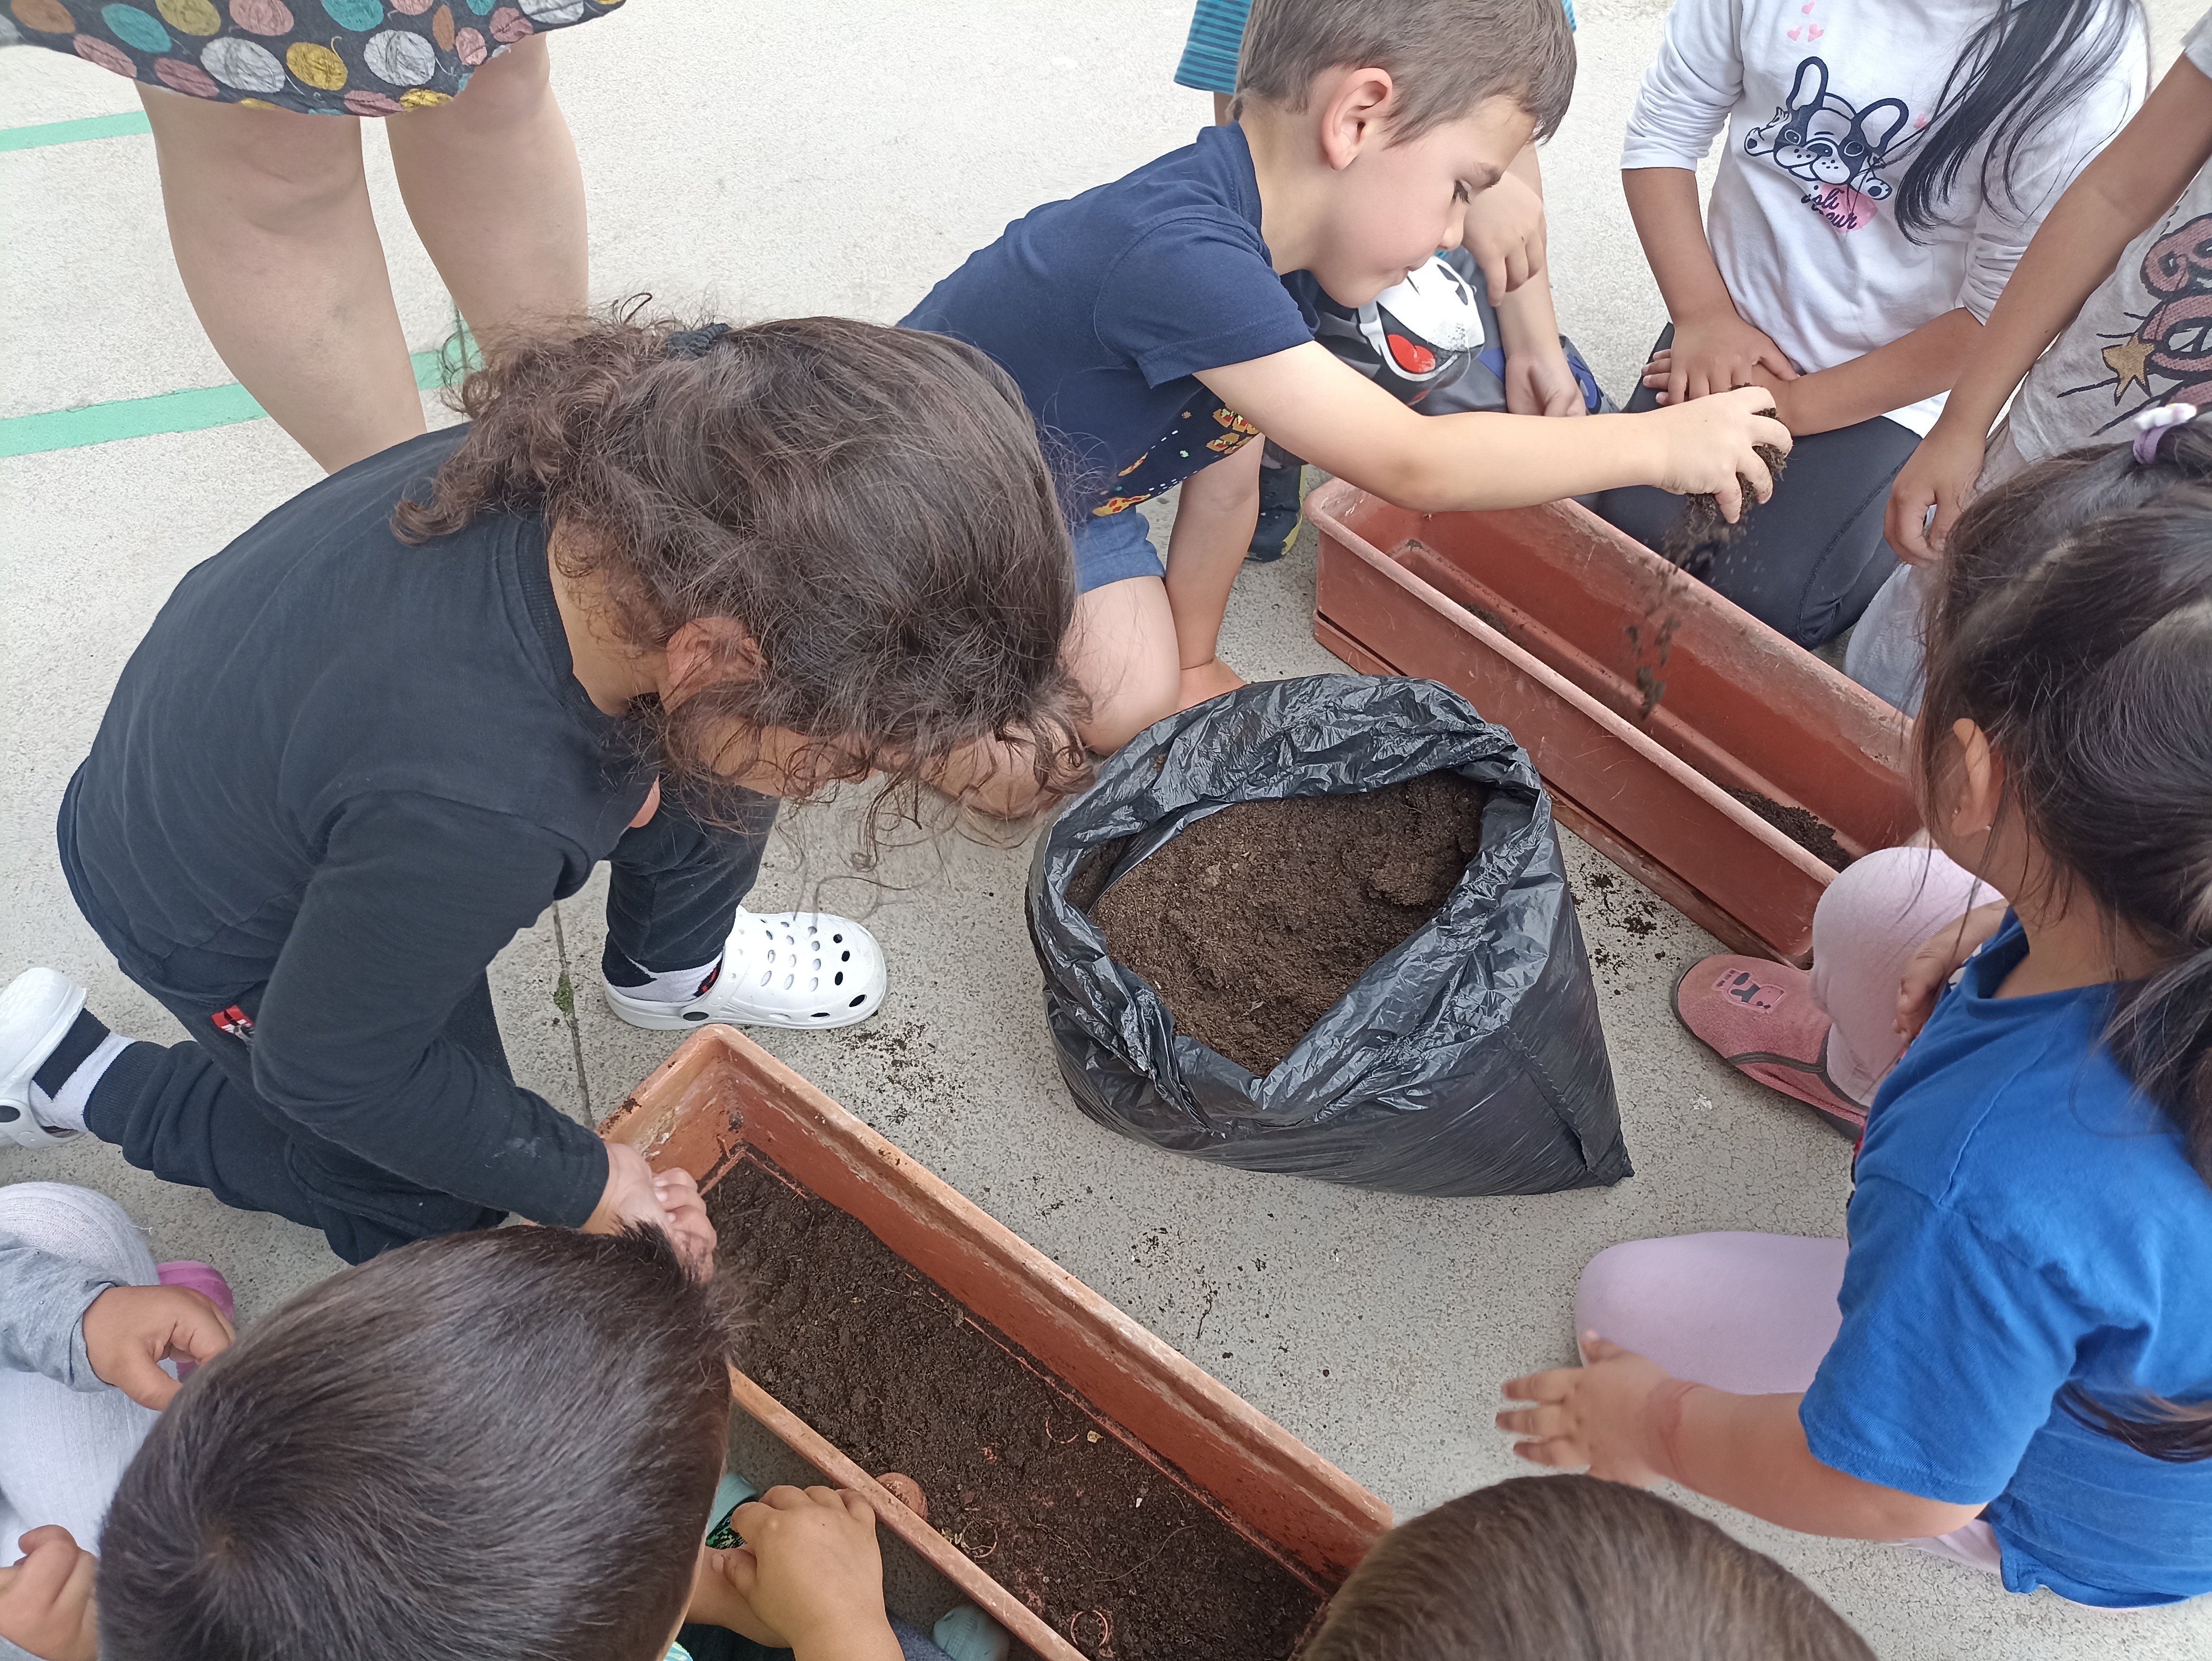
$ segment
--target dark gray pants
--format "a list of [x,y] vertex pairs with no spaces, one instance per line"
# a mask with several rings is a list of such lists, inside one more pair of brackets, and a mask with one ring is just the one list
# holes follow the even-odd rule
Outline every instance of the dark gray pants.
[[[1854,624],[1899,563],[1885,541],[1883,524],[1890,484],[1920,441],[1911,430],[1885,417],[1797,440],[1771,500],[1751,508],[1743,534],[1711,550],[1711,564],[1692,567],[1716,590],[1798,644],[1812,648],[1828,642]],[[1601,493],[1591,504],[1602,518],[1651,548],[1662,545],[1682,511],[1682,499],[1651,487],[1632,487]],[[1632,412],[1656,408],[1656,393],[1639,386],[1626,408]],[[1671,326],[1659,336],[1654,351],[1672,341]]]
[[[112,1064],[92,1094],[86,1121],[93,1134],[120,1148],[128,1162],[164,1180],[204,1188],[234,1208],[270,1212],[323,1232],[337,1256],[356,1262],[416,1238],[497,1225],[503,1214],[407,1181],[343,1148],[261,1098],[253,1086],[249,1044],[217,1027],[213,1016],[233,1003],[255,1015],[264,987],[237,998],[217,989],[139,982],[180,1020],[192,1041],[168,1046],[137,1043]],[[738,904],[754,884],[775,804],[763,798],[757,824],[735,832],[708,830],[666,806],[648,824],[628,830],[610,856],[607,963],[617,984],[711,960],[725,942]],[[453,1011],[443,1034],[512,1082],[486,977],[480,976]]]

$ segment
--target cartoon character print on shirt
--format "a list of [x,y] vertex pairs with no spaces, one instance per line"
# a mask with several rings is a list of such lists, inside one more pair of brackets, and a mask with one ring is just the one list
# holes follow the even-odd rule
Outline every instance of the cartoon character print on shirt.
[[1112,492],[1091,510],[1093,517],[1106,517],[1127,510],[1183,481],[1192,474],[1232,453],[1259,435],[1259,429],[1243,417],[1207,399],[1181,411],[1177,424],[1121,472]]
[[[2100,431],[2119,426],[2146,408],[2173,403],[2212,405],[2212,213],[2196,216],[2164,234],[2146,251],[2138,275],[2152,303],[2134,332],[2102,349],[2101,356],[2112,376],[2061,392],[2063,398],[2109,388],[2116,412]],[[2130,394],[2139,389],[2141,396],[2130,403]]]
[[[1799,63],[1790,94],[1771,120],[1753,129],[1744,141],[1747,155],[1765,158],[1806,185],[1802,200],[1838,230],[1848,232],[1873,222],[1880,203],[1894,195],[1894,186],[1881,172],[1924,123],[1914,125],[1907,104],[1894,97],[1883,97],[1858,108],[1830,90],[1828,65],[1819,56],[1808,56]],[[1900,139],[1911,125],[1914,133]]]

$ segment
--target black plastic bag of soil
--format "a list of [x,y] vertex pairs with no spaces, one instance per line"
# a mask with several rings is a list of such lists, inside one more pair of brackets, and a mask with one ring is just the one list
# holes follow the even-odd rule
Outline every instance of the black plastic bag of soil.
[[[1595,995],[1547,796],[1532,762],[1510,735],[1443,685],[1419,679],[1335,675],[1254,685],[1160,721],[1105,764],[1093,788],[1069,803],[1038,844],[1027,890],[1029,928],[1044,974],[1046,1013],[1064,1078],[1085,1113],[1127,1135],[1210,1161],[1435,1197],[1539,1193],[1613,1183],[1631,1174]],[[1182,1032],[1151,984],[1114,959],[1090,910],[1107,888],[1196,820],[1241,801],[1371,791],[1447,769],[1486,789],[1478,852],[1434,917],[1376,962],[1263,1080]]]

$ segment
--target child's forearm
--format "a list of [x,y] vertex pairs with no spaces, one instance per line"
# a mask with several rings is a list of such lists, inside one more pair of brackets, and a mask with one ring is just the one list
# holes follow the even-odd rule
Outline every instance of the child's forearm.
[[1625,169],[1621,178],[1633,223],[1671,319],[1678,326],[1704,316],[1734,316],[1735,307],[1706,239],[1694,172],[1680,167]]
[[1984,329],[1968,310],[1957,308],[1883,346],[1843,364],[1774,385],[1779,417],[1796,435],[1826,432],[1869,420],[1954,386],[1977,354]]
[[1661,1472],[1683,1486],[1784,1527],[1822,1536],[1884,1541],[1945,1534],[1972,1519],[1981,1507],[1935,1501],[1862,1481],[1826,1466],[1811,1454],[1799,1415],[1802,1395],[1741,1396],[1674,1380],[1653,1393],[1650,1442]]
[[2039,228],[1992,311],[1971,365],[1960,377],[1946,408],[1944,426],[1984,435],[2020,381],[2111,272],[2126,246],[2167,211],[2212,155],[2212,82],[2185,57],[2161,81],[2139,113],[2067,190]]

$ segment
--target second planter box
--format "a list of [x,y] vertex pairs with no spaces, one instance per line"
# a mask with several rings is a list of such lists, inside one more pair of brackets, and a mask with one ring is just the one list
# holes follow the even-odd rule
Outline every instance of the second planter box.
[[[755,1244],[803,1262],[771,1277],[804,1305],[763,1311],[734,1383],[738,1405],[833,1483],[862,1492],[890,1528],[1042,1661],[1233,1655],[1287,1661],[1310,1616],[1391,1520],[1387,1506],[732,1029],[711,1025],[690,1037],[601,1128],[604,1136],[637,1146],[656,1166],[690,1171],[714,1209],[746,1196],[759,1216],[799,1217],[805,1236]],[[974,1392],[1031,1403],[1017,1422],[974,1444],[927,1417],[917,1320],[979,1358]],[[1250,1605],[1254,1586],[1279,1588],[1281,1609],[1261,1601],[1258,1622],[1282,1633],[1195,1634],[1174,1607],[1142,1615],[1126,1589],[1172,1578],[1202,1597],[1217,1557]],[[907,1440],[869,1448],[843,1445],[781,1397],[812,1400],[872,1428],[903,1417]],[[897,1346],[902,1375],[867,1389],[904,1398],[891,1414],[860,1410],[860,1346]],[[846,1287],[828,1246],[850,1255],[855,1221],[889,1253],[875,1286]],[[932,1504],[925,1522],[867,1475],[893,1466],[922,1478]],[[1093,1562],[1089,1541],[1103,1538],[1117,1561]],[[1095,1462],[1070,1481],[1067,1453]],[[776,1328],[805,1334],[803,1342],[776,1341]],[[774,1372],[775,1392],[750,1374]]]
[[1812,911],[1841,860],[1905,841],[1918,823],[1904,770],[1908,725],[1899,712],[1577,504],[1434,516],[1395,507],[1340,480],[1315,490],[1304,508],[1321,535],[1316,636],[1356,668],[1432,678],[1464,694],[1488,718],[1510,728],[1535,761],[1562,823],[1731,947],[1802,964],[1809,960]]

